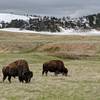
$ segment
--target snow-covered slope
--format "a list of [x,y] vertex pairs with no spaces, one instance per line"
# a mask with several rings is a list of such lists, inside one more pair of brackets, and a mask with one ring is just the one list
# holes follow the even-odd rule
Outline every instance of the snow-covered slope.
[[[62,32],[52,32],[54,33],[50,32],[42,32],[44,31],[40,32],[25,30],[26,29],[21,30],[17,28],[11,28],[13,27],[9,28],[6,28],[0,29],[0,31],[3,31],[16,32],[31,33],[45,34],[48,35],[99,35],[100,37],[100,31],[98,31],[94,29],[89,30],[85,31],[83,30],[82,32],[81,28],[77,28],[77,30],[76,30],[72,28],[63,28],[59,26],[59,27],[61,31]],[[36,19],[40,17],[37,17],[28,16],[20,15],[10,14],[4,13],[0,13],[0,23],[1,21],[8,22],[8,23],[12,20],[17,19],[21,19],[27,21],[30,19],[28,18],[32,18]],[[80,24],[84,24],[84,23],[88,24],[88,20],[85,19],[87,18],[83,18],[79,20],[80,19],[70,19],[70,21],[74,23],[76,26],[78,20],[79,21],[80,21]],[[67,18],[66,20],[68,20]],[[41,17],[40,18],[41,20]]]
[[2,21],[6,22],[10,22],[12,20],[17,19],[28,20],[29,18],[29,17],[22,15],[18,15],[6,13],[0,13],[0,23]]

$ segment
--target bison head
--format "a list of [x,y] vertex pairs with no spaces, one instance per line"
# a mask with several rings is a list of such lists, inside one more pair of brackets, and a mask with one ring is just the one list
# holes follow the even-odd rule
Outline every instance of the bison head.
[[31,71],[26,71],[28,72],[23,72],[23,78],[27,84],[28,83],[30,82],[32,77],[33,77],[33,72]]

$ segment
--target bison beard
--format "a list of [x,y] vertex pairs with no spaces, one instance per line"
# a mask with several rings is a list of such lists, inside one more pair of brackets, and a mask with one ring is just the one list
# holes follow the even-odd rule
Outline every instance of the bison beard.
[[11,84],[11,77],[15,77],[14,78],[18,76],[20,82],[24,82],[25,80],[26,83],[30,82],[30,81],[33,76],[33,72],[29,70],[29,68],[28,64],[26,60],[17,60],[15,61],[4,67],[3,67],[2,71],[3,75],[3,83],[4,81],[8,76],[8,80]]
[[46,76],[47,76],[48,70],[50,72],[54,72],[56,76],[57,75],[61,73],[62,73],[62,75],[63,75],[67,76],[68,72],[68,70],[69,69],[65,68],[64,63],[60,60],[52,60],[48,62],[45,62],[43,65],[43,69],[42,74],[43,76],[45,72]]

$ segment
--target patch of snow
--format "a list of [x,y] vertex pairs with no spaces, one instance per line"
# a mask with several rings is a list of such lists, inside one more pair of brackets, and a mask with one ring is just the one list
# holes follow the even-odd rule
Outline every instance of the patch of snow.
[[13,32],[20,32],[29,33],[33,33],[33,31],[22,29],[24,30],[20,30],[19,28],[2,28],[4,29],[0,29],[0,31]]
[[55,33],[49,32],[39,32],[27,30],[23,29],[25,30],[21,30],[18,28],[3,28],[5,29],[0,29],[0,31],[12,32],[25,33],[31,33],[38,34],[51,35],[75,35],[88,36],[97,36],[95,35],[100,36],[100,31],[98,31],[94,29],[90,30],[92,31],[84,32],[78,32],[72,29],[70,30],[71,29],[67,30],[64,30],[64,28],[62,32],[53,32]]

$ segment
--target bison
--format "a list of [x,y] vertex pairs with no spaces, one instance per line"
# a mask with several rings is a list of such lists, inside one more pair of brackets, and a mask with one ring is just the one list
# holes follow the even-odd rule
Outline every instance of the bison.
[[11,77],[15,77],[13,78],[17,77],[18,77],[18,78],[20,82],[24,82],[25,81],[27,83],[31,82],[30,81],[33,76],[33,72],[29,70],[28,62],[25,60],[24,60],[20,59],[22,60],[17,60],[4,67],[3,67],[2,71],[3,75],[3,83],[4,81],[8,76],[8,80],[11,84]]
[[63,61],[59,60],[52,60],[48,62],[45,62],[43,65],[43,69],[42,74],[43,76],[45,72],[46,76],[47,76],[48,70],[50,72],[54,72],[56,76],[57,75],[61,73],[62,73],[62,75],[63,75],[67,76],[68,72],[68,70],[69,69],[65,68]]

